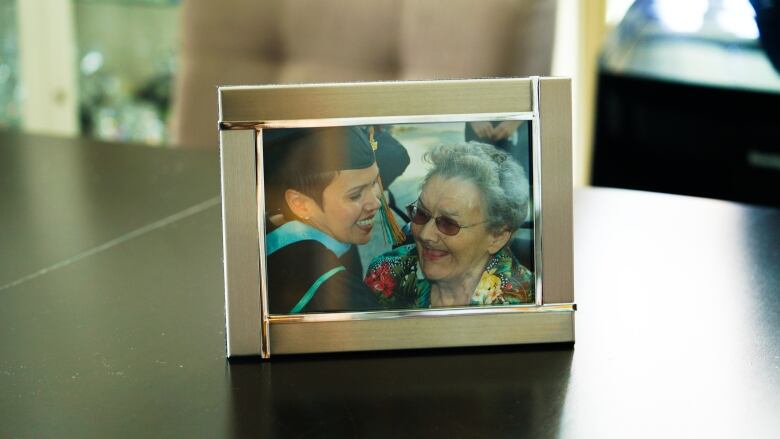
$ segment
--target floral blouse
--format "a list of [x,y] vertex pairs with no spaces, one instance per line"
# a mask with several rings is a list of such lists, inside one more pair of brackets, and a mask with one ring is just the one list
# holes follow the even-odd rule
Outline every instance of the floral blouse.
[[[415,244],[400,247],[377,257],[370,263],[364,281],[379,299],[381,305],[387,308],[431,308],[431,283],[425,277],[419,264],[417,250]],[[508,249],[504,248],[490,259],[470,300],[470,305],[506,305],[534,303],[534,274],[519,262]]]

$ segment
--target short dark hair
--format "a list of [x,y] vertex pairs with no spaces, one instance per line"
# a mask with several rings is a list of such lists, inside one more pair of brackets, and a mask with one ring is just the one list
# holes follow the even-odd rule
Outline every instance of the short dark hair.
[[280,192],[283,199],[279,200],[281,212],[287,220],[297,219],[289,207],[284,198],[284,192],[288,189],[295,190],[313,199],[320,208],[324,209],[323,193],[325,189],[336,177],[340,173],[337,171],[332,171],[308,175],[291,170],[282,177],[280,183],[282,189]]

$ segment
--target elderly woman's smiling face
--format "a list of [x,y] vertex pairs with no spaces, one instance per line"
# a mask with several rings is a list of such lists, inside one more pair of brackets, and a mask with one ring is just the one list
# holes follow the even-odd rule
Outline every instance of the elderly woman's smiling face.
[[[425,225],[412,224],[412,231],[416,244],[421,267],[427,279],[433,282],[456,283],[479,277],[484,269],[490,256],[500,250],[508,241],[510,233],[506,231],[496,234],[489,231],[484,223],[486,219],[480,192],[474,183],[460,178],[444,178],[438,175],[430,178],[423,188],[417,207],[432,217]],[[446,217],[465,227],[454,235],[447,235],[439,231],[434,220],[438,217]]]

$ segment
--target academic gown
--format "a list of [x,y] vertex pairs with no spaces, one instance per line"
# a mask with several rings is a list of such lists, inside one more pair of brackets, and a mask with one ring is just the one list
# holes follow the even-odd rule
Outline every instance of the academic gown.
[[269,309],[270,314],[291,314],[315,312],[361,311],[382,309],[377,299],[362,281],[362,270],[356,247],[350,244],[343,243],[308,225],[298,221],[292,221],[277,228],[266,235],[267,276]]

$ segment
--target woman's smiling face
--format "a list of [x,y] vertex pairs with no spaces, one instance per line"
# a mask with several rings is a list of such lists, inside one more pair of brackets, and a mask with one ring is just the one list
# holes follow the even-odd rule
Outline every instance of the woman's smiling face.
[[380,207],[379,195],[378,172],[377,164],[373,165],[367,168],[355,170],[346,170],[340,171],[330,184],[324,189],[322,197],[322,206],[318,206],[314,209],[309,220],[311,224],[341,242],[355,244],[364,244],[369,241],[374,224],[374,218]]
[[[457,178],[443,178],[439,176],[433,176],[428,180],[421,193],[418,203],[418,208],[431,215],[432,219],[424,225],[412,224],[412,233],[416,243],[421,268],[427,279],[433,282],[454,283],[463,281],[483,271],[491,254],[501,249],[508,239],[508,233],[494,234],[488,231],[485,226],[485,215],[479,190],[472,182]],[[455,235],[445,235],[438,230],[434,218],[442,216],[450,218],[464,227]]]

